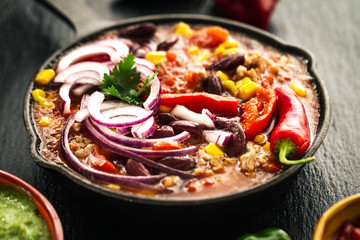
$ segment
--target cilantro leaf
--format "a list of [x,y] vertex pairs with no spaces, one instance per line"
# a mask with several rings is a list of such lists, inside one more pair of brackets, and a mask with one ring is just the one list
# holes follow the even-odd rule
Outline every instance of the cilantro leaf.
[[[113,68],[112,75],[104,74],[103,82],[100,86],[101,92],[106,96],[118,98],[126,102],[135,104],[141,106],[143,102],[142,103],[141,99],[144,95],[149,92],[150,88],[150,83],[155,77],[159,71],[159,65],[156,71],[153,76],[147,76],[144,82],[142,84],[139,71],[138,73],[135,65],[135,58],[131,52],[117,65]],[[143,85],[139,88],[139,83]]]

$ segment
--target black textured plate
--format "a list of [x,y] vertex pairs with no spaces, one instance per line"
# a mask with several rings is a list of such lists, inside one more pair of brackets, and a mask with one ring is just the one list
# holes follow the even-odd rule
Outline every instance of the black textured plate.
[[[271,196],[293,177],[302,167],[302,165],[291,166],[283,172],[268,181],[245,190],[217,197],[200,199],[171,199],[157,198],[146,196],[141,196],[121,191],[113,190],[101,185],[95,183],[75,172],[70,170],[62,165],[57,164],[44,158],[40,152],[40,147],[41,141],[37,133],[32,115],[32,104],[31,93],[34,88],[34,82],[31,78],[25,97],[24,104],[24,114],[25,124],[30,137],[30,148],[31,154],[37,164],[47,169],[55,170],[80,188],[99,196],[119,202],[135,203],[139,205],[166,206],[170,207],[175,206],[190,206],[194,207],[224,204],[231,202],[235,202],[245,209],[251,205],[254,206],[265,197]],[[318,93],[318,98],[320,106],[320,117],[318,126],[312,143],[305,156],[306,157],[314,155],[324,139],[330,124],[330,100],[324,83],[321,79],[316,70],[314,56],[307,50],[290,44],[283,41],[277,37],[265,31],[237,22],[214,17],[200,15],[178,14],[173,14],[169,15],[158,15],[142,17],[124,20],[113,25],[83,36],[64,48],[56,52],[41,66],[40,70],[53,67],[59,57],[61,57],[66,51],[86,42],[101,35],[106,32],[129,25],[144,22],[152,22],[155,24],[174,23],[182,21],[192,24],[205,24],[222,26],[233,31],[238,32],[263,43],[269,45],[282,52],[292,55],[299,56],[306,60],[309,74],[313,77],[315,86]]]

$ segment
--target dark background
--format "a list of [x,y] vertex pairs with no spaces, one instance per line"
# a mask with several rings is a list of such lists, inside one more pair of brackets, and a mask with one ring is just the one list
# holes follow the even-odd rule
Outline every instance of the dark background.
[[[76,39],[76,32],[69,24],[39,1],[29,0],[0,0],[0,169],[16,175],[31,184],[47,197],[56,209],[63,224],[65,239],[174,239],[176,235],[181,239],[235,239],[245,233],[257,231],[269,227],[277,227],[286,230],[293,239],[311,239],[312,232],[318,219],[325,210],[342,198],[360,192],[360,155],[359,151],[360,133],[359,93],[360,87],[360,69],[359,65],[360,43],[360,0],[283,0],[279,2],[271,21],[270,32],[289,42],[302,46],[313,52],[317,60],[319,73],[324,80],[330,94],[332,106],[332,120],[326,139],[315,155],[318,160],[305,166],[291,183],[290,188],[261,212],[245,218],[238,212],[233,213],[233,218],[223,225],[214,225],[210,218],[198,220],[209,222],[208,227],[197,231],[195,226],[184,233],[180,227],[175,231],[165,230],[160,220],[155,227],[146,227],[152,216],[144,216],[139,213],[139,223],[129,226],[120,221],[116,221],[117,217],[123,219],[121,215],[115,217],[110,214],[95,214],[90,208],[102,208],[98,205],[89,207],[84,198],[80,198],[64,185],[58,177],[51,172],[38,166],[32,159],[28,151],[29,141],[23,121],[23,101],[25,92],[31,78],[44,61],[55,51]],[[109,20],[118,20],[138,16],[160,13],[198,13],[210,15],[223,16],[211,0],[173,1],[155,1],[87,0],[88,5],[100,16]]]

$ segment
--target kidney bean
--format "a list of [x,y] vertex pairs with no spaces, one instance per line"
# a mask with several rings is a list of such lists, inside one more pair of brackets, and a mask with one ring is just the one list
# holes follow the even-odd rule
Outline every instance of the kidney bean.
[[170,126],[165,125],[161,126],[155,130],[152,137],[155,138],[161,138],[170,137],[175,135],[173,128]]
[[130,159],[128,159],[128,160],[125,167],[128,175],[137,176],[147,176],[151,175],[149,170],[147,169],[145,165],[137,161]]
[[246,149],[246,136],[244,131],[240,124],[237,122],[232,122],[226,130],[230,131],[234,135],[232,137],[226,145],[225,148],[225,152],[230,156],[234,157],[238,157],[245,153]]
[[205,79],[201,84],[201,89],[202,87],[203,91],[214,94],[220,95],[223,93],[223,89],[222,84],[220,78],[216,75],[211,75]]
[[120,37],[133,38],[145,41],[148,40],[153,37],[154,34],[156,30],[156,26],[152,23],[139,23],[141,24],[132,25],[124,28],[119,31],[118,34]]
[[183,120],[179,120],[172,122],[168,125],[170,126],[176,131],[187,131],[193,133],[200,133],[202,128],[201,129],[201,125],[198,123],[193,121]]
[[206,67],[206,70],[213,71],[219,71],[217,70],[226,71],[230,71],[234,70],[240,65],[244,64],[244,54],[240,53],[236,54],[234,54],[227,57],[223,58],[217,62],[214,63]]
[[158,44],[157,49],[157,51],[167,51],[173,46],[177,43],[178,39],[178,37],[174,36],[171,37],[171,38],[164,41]]
[[224,117],[216,116],[214,121],[215,123],[216,128],[221,129],[229,128],[232,123],[235,122],[240,122],[240,118],[238,117],[234,117],[230,118]]
[[158,120],[160,125],[167,125],[172,122],[178,120],[175,116],[176,115],[174,115],[170,113],[161,113],[159,114],[158,115]]
[[196,160],[192,157],[187,155],[185,156],[171,156],[165,157],[159,160],[159,163],[163,164],[170,167],[181,170],[191,170],[195,168],[196,166]]

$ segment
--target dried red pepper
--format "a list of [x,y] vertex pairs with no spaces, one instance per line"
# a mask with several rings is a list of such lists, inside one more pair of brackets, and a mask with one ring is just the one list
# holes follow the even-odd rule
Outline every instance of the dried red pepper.
[[263,86],[258,88],[255,96],[248,101],[241,105],[241,124],[247,136],[254,136],[259,133],[265,130],[275,112],[277,103],[277,98],[275,90],[271,86],[269,78],[263,82]]
[[310,144],[310,134],[305,110],[302,103],[291,89],[284,87],[278,87],[275,89],[278,97],[278,104],[279,122],[271,134],[270,143],[271,150],[276,154],[279,154],[279,159],[281,163],[288,165],[300,164],[309,162],[314,160],[314,157],[310,157],[305,159],[295,160],[288,160],[287,157],[296,157],[302,155],[308,148]]

